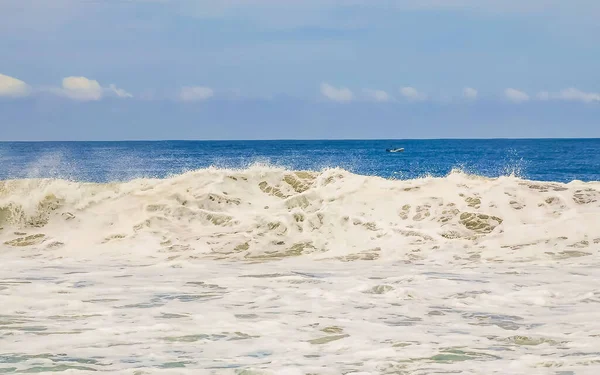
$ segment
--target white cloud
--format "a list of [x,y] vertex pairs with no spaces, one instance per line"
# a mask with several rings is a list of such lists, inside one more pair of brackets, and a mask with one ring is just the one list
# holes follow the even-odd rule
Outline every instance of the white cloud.
[[386,91],[380,90],[365,89],[364,91],[369,98],[375,101],[381,102],[385,102],[389,101],[393,99]]
[[85,101],[96,101],[102,99],[105,94],[112,95],[121,98],[131,98],[133,95],[111,83],[108,87],[102,87],[98,81],[79,76],[71,76],[63,78],[61,87],[43,87],[45,86],[32,87],[20,80],[6,75],[0,74],[0,96],[14,96],[12,97],[26,96],[32,93],[46,92],[66,97],[74,100]]
[[596,101],[600,102],[600,94],[596,93],[590,93],[584,92],[574,88],[569,88],[560,92],[560,99],[567,100],[582,101],[587,103]]
[[555,99],[553,100],[574,101],[580,101],[586,103],[596,102],[600,102],[600,93],[586,92],[580,90],[575,88],[569,88],[561,91],[557,93],[550,93],[546,91],[540,92],[538,95],[538,99],[543,100],[548,100]]
[[57,89],[50,89],[50,91],[60,95],[62,95],[74,100],[83,101],[97,101],[103,98],[106,94],[122,98],[132,98],[133,95],[122,89],[117,87],[115,84],[111,84],[107,87],[102,87],[98,81],[80,76],[71,76],[63,79],[61,88]]
[[511,88],[507,88],[504,92],[505,95],[507,99],[511,101],[516,103],[520,103],[528,101],[530,99],[529,95],[524,92]]
[[406,98],[410,100],[425,100],[427,97],[424,93],[420,93],[419,91],[412,87],[402,87],[400,90],[401,94]]
[[18,79],[6,75],[0,74],[0,96],[15,97],[21,97],[29,95],[30,91],[29,85],[24,82]]
[[214,92],[212,88],[201,86],[194,86],[192,87],[183,87],[180,92],[179,97],[182,101],[201,101],[206,100],[214,96]]
[[468,99],[476,99],[478,96],[478,92],[476,89],[468,87],[465,87],[463,91],[463,96]]
[[131,98],[134,96],[133,95],[124,90],[117,87],[116,86],[115,84],[110,84],[107,90],[115,95],[120,98]]
[[85,77],[79,77],[71,76],[63,79],[62,84],[62,93],[71,99],[83,101],[93,101],[100,100],[103,95],[103,90],[98,81],[89,79]]
[[353,92],[349,89],[344,87],[336,88],[324,82],[321,86],[321,94],[327,98],[333,101],[342,102],[348,102],[353,100],[354,96]]

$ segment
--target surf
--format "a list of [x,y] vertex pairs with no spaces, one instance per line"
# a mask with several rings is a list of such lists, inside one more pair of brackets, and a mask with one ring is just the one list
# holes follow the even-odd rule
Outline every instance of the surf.
[[529,181],[515,176],[487,178],[455,170],[447,176],[400,180],[354,174],[341,168],[330,168],[319,171],[303,171],[267,166],[254,166],[244,169],[206,168],[164,178],[141,178],[124,182],[102,183],[79,182],[60,179],[17,179],[0,181],[0,242],[5,251],[49,250],[49,254],[86,252],[88,256],[111,249],[126,253],[162,254],[170,258],[207,258],[263,261],[297,257],[346,261],[392,259],[417,259],[446,253],[466,259],[499,260],[509,259],[560,258],[589,255],[600,243],[596,224],[600,221],[600,183],[575,181],[567,183]]

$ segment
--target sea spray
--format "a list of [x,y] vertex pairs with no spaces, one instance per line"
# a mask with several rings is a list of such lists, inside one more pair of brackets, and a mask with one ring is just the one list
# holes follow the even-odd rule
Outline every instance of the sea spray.
[[[120,248],[132,251],[143,246],[145,250],[186,257],[207,257],[263,261],[302,256],[318,259],[401,259],[427,257],[441,248],[464,249],[460,256],[477,256],[485,259],[559,256],[590,251],[600,240],[596,224],[600,221],[600,183],[575,181],[567,184],[530,181],[515,177],[487,178],[455,170],[446,177],[427,177],[409,180],[395,180],[354,174],[337,167],[320,171],[296,171],[265,165],[254,165],[247,169],[201,169],[162,179],[136,179],[125,182],[105,183],[85,183],[56,179],[25,179],[0,181],[0,239],[7,248],[41,248],[64,249]],[[26,240],[31,236],[38,236],[36,241]]]

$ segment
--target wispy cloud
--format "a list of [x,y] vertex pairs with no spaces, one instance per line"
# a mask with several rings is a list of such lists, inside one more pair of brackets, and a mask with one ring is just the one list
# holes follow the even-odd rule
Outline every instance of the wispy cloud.
[[23,81],[13,77],[2,74],[0,74],[0,97],[23,97],[29,95],[31,90],[29,85]]
[[354,96],[353,92],[349,89],[344,87],[337,88],[327,83],[321,83],[321,94],[328,99],[333,101],[342,102],[348,102],[353,100]]
[[102,99],[105,95],[114,96],[121,98],[132,98],[133,95],[122,89],[117,87],[115,84],[111,84],[107,87],[102,87],[98,81],[81,76],[71,76],[63,79],[61,88],[50,90],[56,93],[63,95],[71,99],[81,101],[97,101]]
[[110,84],[108,88],[108,91],[120,98],[131,98],[134,96],[123,89],[116,87],[116,85],[114,84]]
[[[114,84],[104,86],[96,80],[82,76],[70,76],[63,79],[60,86],[47,87],[31,85],[20,79],[6,75],[0,73],[0,97],[18,97],[35,96],[41,93],[48,93],[79,101],[98,101],[106,97],[111,97],[125,99],[135,96]],[[379,89],[360,89],[356,94],[349,88],[342,86],[337,87],[325,82],[320,85],[320,92],[323,97],[331,101],[343,103],[354,101],[366,101],[386,103],[396,103],[400,96],[410,102],[430,100],[434,102],[450,102],[456,97],[456,93],[448,97],[430,96],[410,86],[402,87],[399,91],[400,95],[395,97],[387,91]],[[527,92],[512,88],[507,88],[503,91],[504,99],[514,103],[524,103],[530,101],[565,101],[585,103],[600,103],[600,93],[571,87],[558,91],[540,91],[531,97]],[[203,86],[187,86],[180,89],[177,93],[177,99],[184,102],[194,102],[207,100],[216,96],[214,88]],[[220,98],[240,100],[246,98],[258,98],[249,94],[243,95],[240,90],[229,90],[219,89],[218,94]],[[172,94],[161,93],[153,89],[151,95],[147,92],[136,97],[139,99],[160,99],[173,98]],[[472,87],[463,87],[462,92],[462,99],[474,101],[479,98],[479,91]],[[263,99],[272,99],[272,96],[262,96]]]
[[551,93],[547,91],[543,91],[538,94],[537,97],[540,100],[555,100],[574,101],[578,101],[586,103],[596,102],[600,102],[600,93],[589,92],[585,92],[581,90],[574,88],[569,88],[561,91],[557,93]]
[[427,99],[427,95],[418,91],[418,90],[412,87],[402,87],[400,90],[401,95],[407,99],[413,101],[420,101],[425,100]]
[[180,100],[187,102],[202,101],[207,100],[214,96],[214,91],[212,88],[203,86],[193,86],[189,87],[183,87],[180,92],[179,96]]
[[382,90],[365,89],[364,91],[368,98],[375,101],[380,102],[387,102],[393,100],[393,99],[386,91]]
[[512,88],[506,88],[504,92],[506,98],[511,101],[515,103],[522,103],[527,101],[530,99],[529,95],[522,91]]
[[44,92],[65,97],[73,100],[82,101],[97,101],[101,99],[105,96],[111,96],[121,98],[133,98],[132,94],[118,87],[114,84],[111,84],[107,87],[102,87],[98,81],[81,76],[70,76],[63,79],[60,87],[53,86],[49,87],[37,86],[31,86],[23,81],[6,75],[0,74],[0,96],[11,97],[21,97],[38,94]]
[[476,89],[469,87],[467,87],[463,89],[463,96],[468,99],[475,100],[473,99],[477,99],[478,95],[478,91]]

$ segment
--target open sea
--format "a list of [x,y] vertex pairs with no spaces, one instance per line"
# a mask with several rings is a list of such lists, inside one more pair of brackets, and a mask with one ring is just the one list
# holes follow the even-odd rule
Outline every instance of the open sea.
[[[322,374],[509,374],[596,375],[600,373],[600,139],[542,140],[287,141],[31,142],[0,142],[0,373],[121,374],[272,374],[295,375]],[[385,148],[403,147],[405,152],[387,153]]]

